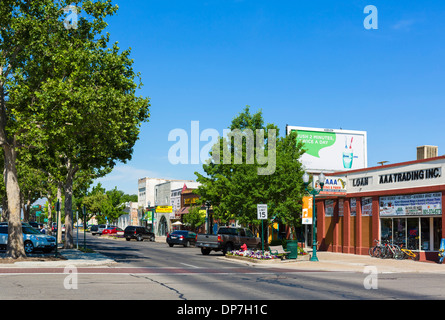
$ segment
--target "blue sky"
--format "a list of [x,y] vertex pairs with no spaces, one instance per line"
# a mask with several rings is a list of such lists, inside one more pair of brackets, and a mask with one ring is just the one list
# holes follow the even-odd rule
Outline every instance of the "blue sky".
[[[383,159],[392,163],[415,160],[417,145],[437,145],[441,156],[445,134],[443,129],[445,93],[444,83],[445,61],[445,3],[440,1],[341,1],[185,0],[118,0],[119,12],[108,20],[112,43],[118,41],[122,50],[131,47],[135,71],[140,72],[144,86],[138,93],[151,98],[151,120],[142,126],[139,140],[135,146],[132,160],[124,164],[118,164],[111,174],[99,180],[108,190],[115,187],[128,193],[137,193],[137,179],[148,176],[181,179],[195,179],[194,172],[202,170],[202,165],[171,165],[167,158],[168,150],[175,143],[167,140],[169,132],[178,127],[190,133],[191,121],[199,121],[201,131],[209,127],[221,132],[246,105],[250,105],[252,113],[261,109],[266,123],[275,123],[285,135],[285,125],[367,131],[368,166],[373,166]],[[364,29],[363,22],[367,15],[363,11],[367,5],[374,5],[378,10],[378,30]]]

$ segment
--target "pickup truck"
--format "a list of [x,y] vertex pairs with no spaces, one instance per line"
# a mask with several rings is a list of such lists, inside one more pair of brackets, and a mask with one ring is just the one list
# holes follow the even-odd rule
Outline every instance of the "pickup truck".
[[196,242],[195,246],[201,248],[201,253],[204,255],[208,255],[212,251],[222,251],[224,255],[229,251],[240,248],[244,244],[246,244],[248,248],[257,249],[261,249],[261,238],[255,237],[251,230],[244,228],[224,227],[220,227],[217,234],[198,234],[196,237]]

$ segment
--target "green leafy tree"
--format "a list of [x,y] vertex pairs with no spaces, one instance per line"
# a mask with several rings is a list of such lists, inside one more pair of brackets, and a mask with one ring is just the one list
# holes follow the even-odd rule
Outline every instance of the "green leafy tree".
[[206,216],[201,213],[200,214],[201,207],[197,206],[193,206],[189,209],[189,213],[188,213],[183,216],[183,220],[185,224],[189,224],[192,230],[196,230],[200,226],[204,225]]
[[37,74],[30,66],[41,50],[57,49],[49,39],[60,16],[58,5],[49,0],[22,1],[18,0],[2,0],[0,8],[0,145],[3,149],[4,155],[4,176],[9,216],[8,220],[9,224],[8,233],[7,256],[13,258],[18,258],[26,256],[24,249],[20,216],[20,189],[17,172],[17,157],[19,148],[24,147],[23,135],[34,136],[35,142],[39,144],[41,135],[37,134],[41,128],[36,124],[32,115],[39,113],[31,101],[24,103],[24,97],[23,92],[36,89],[42,79],[41,74]]
[[[244,225],[253,225],[258,229],[262,221],[257,219],[257,204],[268,204],[268,214],[294,226],[298,226],[301,209],[302,185],[303,170],[299,159],[303,152],[301,143],[297,143],[295,134],[276,139],[279,131],[275,125],[271,124],[265,125],[261,111],[254,114],[250,114],[250,108],[246,107],[243,112],[234,118],[229,128],[233,131],[239,129],[242,133],[248,129],[256,133],[255,157],[248,153],[247,139],[240,142],[226,140],[221,138],[219,143],[214,146],[211,153],[213,160],[203,165],[205,176],[196,172],[197,180],[201,185],[196,192],[201,195],[201,201],[211,201],[214,212],[214,218],[222,220],[223,223],[232,220],[236,220]],[[268,161],[275,161],[273,170],[266,174],[259,174],[259,168],[265,169],[265,164],[259,161],[258,154],[273,155]],[[236,151],[240,153],[242,161],[235,162]],[[232,152],[225,154],[226,161],[224,161],[224,147]],[[215,160],[214,153],[220,156],[219,164]],[[263,130],[263,137],[259,136],[257,130]],[[269,135],[270,131],[277,135]],[[230,156],[230,161],[226,160]]]
[[137,202],[137,195],[129,195],[124,193],[123,191],[119,190],[115,186],[115,188],[106,192],[107,202],[103,210],[104,217],[107,217],[108,221],[112,221],[116,222],[121,215],[126,214],[124,210],[128,202]]
[[[76,29],[66,30],[63,24],[63,7],[69,4],[67,0],[56,3],[51,1],[37,0],[19,6],[20,1],[12,2],[20,12],[32,9],[37,18],[29,18],[31,27],[40,29],[35,35],[35,42],[23,49],[27,54],[16,68],[14,74],[15,82],[11,84],[8,102],[15,114],[9,118],[14,119],[17,129],[13,137],[27,145],[33,145],[37,152],[46,169],[64,191],[66,235],[65,248],[73,248],[73,186],[75,178],[79,171],[94,169],[100,172],[111,169],[117,161],[125,162],[131,158],[133,147],[138,138],[141,123],[149,119],[149,99],[136,96],[136,91],[141,85],[139,77],[132,69],[133,62],[130,56],[130,50],[121,51],[117,44],[108,47],[109,35],[103,33],[107,25],[104,19],[117,11],[117,6],[113,6],[110,1],[78,1],[79,11],[83,12]],[[4,145],[5,155],[11,160],[14,155],[8,156],[9,148]],[[42,30],[39,18],[46,22]],[[14,153],[19,144],[14,144],[11,149]],[[17,239],[16,235],[10,239]]]
[[98,185],[94,186],[90,192],[86,196],[82,198],[81,203],[82,207],[85,206],[86,210],[87,218],[86,216],[86,221],[90,220],[92,217],[97,216],[99,217],[102,213],[104,209],[108,204],[108,198],[105,192],[105,190],[100,183]]

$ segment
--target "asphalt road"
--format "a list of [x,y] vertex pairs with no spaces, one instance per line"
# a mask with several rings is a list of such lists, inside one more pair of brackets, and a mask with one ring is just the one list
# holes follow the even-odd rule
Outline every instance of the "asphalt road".
[[[425,300],[445,298],[445,281],[443,275],[427,274],[379,274],[374,283],[374,288],[366,288],[368,274],[356,272],[327,272],[299,270],[295,267],[283,269],[270,266],[251,266],[223,260],[221,253],[213,253],[208,256],[201,255],[200,248],[176,246],[171,248],[165,243],[126,241],[118,241],[87,235],[87,246],[116,260],[117,264],[110,267],[94,267],[54,272],[46,270],[37,270],[28,274],[0,274],[0,300],[32,299],[47,300],[59,299],[66,300],[126,300],[173,301],[177,302],[169,312],[181,312],[181,302],[206,301],[217,301],[213,315],[222,316],[221,312],[228,312],[229,305],[241,301],[259,301],[312,300],[335,300],[420,299]],[[227,305],[223,311],[223,303]]]

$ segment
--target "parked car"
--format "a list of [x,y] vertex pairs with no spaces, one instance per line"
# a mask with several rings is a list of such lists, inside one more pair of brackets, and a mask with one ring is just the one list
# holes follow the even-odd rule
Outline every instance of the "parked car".
[[190,232],[192,231],[180,230],[176,230],[169,234],[167,234],[166,241],[169,245],[171,247],[176,244],[182,245],[185,247],[189,246],[191,243],[191,245],[195,245],[196,241],[196,233]]
[[118,227],[108,227],[102,231],[102,235],[108,234],[111,235],[123,235],[125,231]]
[[154,241],[155,239],[155,235],[146,228],[141,226],[127,226],[124,231],[124,236],[128,242],[132,239],[136,239],[138,241],[142,241],[145,239],[149,239],[147,240]]
[[251,230],[244,228],[220,227],[217,234],[198,234],[196,240],[196,246],[201,248],[201,253],[204,255],[208,255],[212,251],[222,251],[224,255],[228,252],[235,249],[239,249],[242,245],[246,244],[247,248],[257,249],[261,249],[261,238],[255,237]]
[[92,235],[97,234],[98,229],[98,225],[91,225],[90,227],[90,231]]
[[99,224],[99,225],[91,227],[91,233],[93,236],[98,234],[101,235],[104,229],[111,227],[117,227],[113,225]]
[[[22,226],[23,237],[24,243],[25,253],[31,253],[35,251],[33,250],[40,249],[46,252],[50,252],[54,249],[56,245],[56,241],[55,237],[50,236],[42,234],[37,230],[31,227],[27,226]],[[0,225],[0,247],[6,247],[8,239],[8,225]]]

